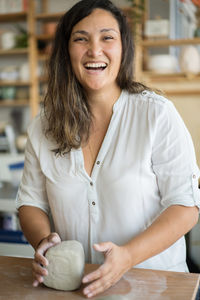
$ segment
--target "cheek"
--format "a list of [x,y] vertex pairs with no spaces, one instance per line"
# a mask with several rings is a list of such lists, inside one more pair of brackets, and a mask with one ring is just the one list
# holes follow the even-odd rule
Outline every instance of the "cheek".
[[76,49],[73,48],[75,47],[71,47],[69,51],[70,58],[72,65],[77,61],[77,53]]
[[110,49],[109,53],[110,51],[110,56],[112,57],[113,61],[115,61],[116,68],[117,67],[121,64],[122,52],[122,47],[119,45],[115,45],[117,46],[111,49]]
[[75,74],[77,74],[78,66],[80,62],[81,58],[81,56],[80,51],[77,51],[76,47],[71,47],[69,50],[69,54],[72,67],[73,70]]

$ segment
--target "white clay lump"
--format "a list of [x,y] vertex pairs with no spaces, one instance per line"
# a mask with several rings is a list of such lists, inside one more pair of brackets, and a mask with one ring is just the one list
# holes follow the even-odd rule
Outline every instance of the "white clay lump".
[[82,244],[74,240],[64,241],[48,249],[45,255],[49,263],[47,267],[48,275],[44,277],[44,284],[48,287],[53,288],[59,290],[68,291],[77,289],[80,287],[83,275],[85,262],[85,257],[83,248]]

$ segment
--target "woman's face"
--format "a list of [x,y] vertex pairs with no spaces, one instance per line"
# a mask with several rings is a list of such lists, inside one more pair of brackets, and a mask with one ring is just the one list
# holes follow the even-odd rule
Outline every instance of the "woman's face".
[[86,91],[86,92],[103,91],[115,89],[118,88],[116,81],[117,76],[120,68],[122,52],[122,47],[121,36],[117,20],[113,17],[111,13],[102,9],[95,9],[91,14],[80,21],[73,27],[69,43],[69,51],[72,67],[76,77]]

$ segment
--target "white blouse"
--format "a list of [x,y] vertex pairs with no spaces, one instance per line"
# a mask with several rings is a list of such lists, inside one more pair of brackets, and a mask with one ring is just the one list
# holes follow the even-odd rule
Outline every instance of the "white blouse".
[[[42,209],[47,213],[51,212],[56,232],[60,235],[62,240],[78,240],[83,244],[87,262],[96,263],[103,263],[103,255],[93,249],[92,244],[101,242],[110,241],[118,245],[122,245],[147,228],[163,210],[172,205],[196,206],[200,207],[200,193],[198,187],[199,170],[196,164],[195,154],[191,138],[182,120],[172,103],[163,97],[147,90],[139,94],[130,94],[123,90],[121,95],[114,105],[112,117],[105,137],[99,152],[90,178],[85,170],[82,149],[72,149],[70,153],[57,157],[52,150],[56,148],[56,144],[45,136],[42,129],[41,116],[37,116],[32,122],[28,130],[28,140],[26,148],[24,172],[17,198],[17,208],[23,205],[35,206]],[[135,267],[180,271],[187,271],[185,260],[185,241],[183,237],[165,251],[141,263]]]

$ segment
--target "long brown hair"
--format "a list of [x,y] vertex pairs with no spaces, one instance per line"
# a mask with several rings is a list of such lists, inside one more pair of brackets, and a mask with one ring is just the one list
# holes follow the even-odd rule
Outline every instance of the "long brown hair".
[[147,88],[140,83],[133,82],[133,63],[134,51],[132,34],[128,24],[126,18],[120,9],[118,9],[110,0],[82,0],[73,6],[60,20],[56,32],[48,68],[49,75],[47,92],[44,99],[44,111],[47,125],[45,128],[45,135],[52,137],[57,144],[56,153],[61,154],[65,152],[69,152],[72,148],[78,149],[83,142],[87,142],[92,118],[92,115],[83,89],[73,73],[68,50],[68,45],[72,29],[80,20],[91,14],[94,9],[99,8],[110,12],[118,22],[121,35],[123,54],[119,73],[117,79],[117,83],[121,89],[124,89],[131,93],[137,93],[142,91]]

